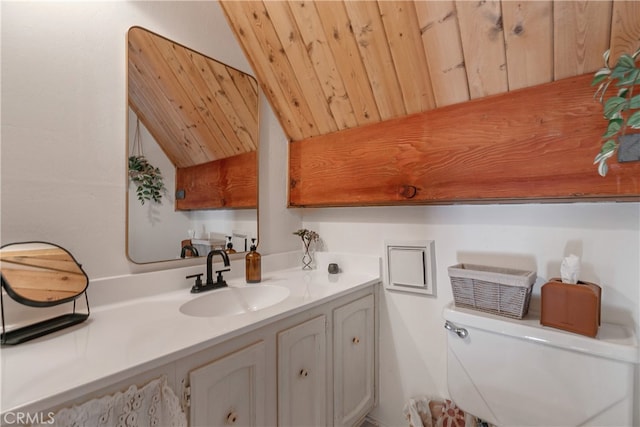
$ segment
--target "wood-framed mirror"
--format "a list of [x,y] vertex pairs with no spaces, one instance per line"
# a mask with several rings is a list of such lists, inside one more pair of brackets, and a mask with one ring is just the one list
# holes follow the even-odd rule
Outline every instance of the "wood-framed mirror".
[[165,190],[160,203],[138,200],[135,183],[129,182],[127,216],[127,256],[134,264],[174,260],[186,257],[205,256],[210,249],[226,248],[230,242],[236,252],[248,251],[251,238],[258,238],[258,171],[259,105],[257,81],[254,77],[144,28],[133,26],[127,33],[128,113],[128,156],[141,155],[162,173]]

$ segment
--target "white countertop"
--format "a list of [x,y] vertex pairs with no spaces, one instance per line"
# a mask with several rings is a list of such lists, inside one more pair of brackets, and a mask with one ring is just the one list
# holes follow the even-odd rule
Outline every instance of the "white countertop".
[[188,301],[217,291],[191,294],[188,288],[100,306],[91,309],[91,315],[86,322],[52,334],[14,346],[4,346],[1,350],[1,412],[5,413],[54,399],[61,402],[77,395],[79,389],[89,388],[99,382],[105,385],[169,363],[226,340],[380,281],[379,272],[374,269],[329,275],[325,270],[303,271],[299,267],[264,274],[261,284],[248,285],[241,278],[227,280],[230,287],[273,285],[288,287],[290,294],[282,302],[258,311],[226,317],[192,317],[179,312],[179,306]]

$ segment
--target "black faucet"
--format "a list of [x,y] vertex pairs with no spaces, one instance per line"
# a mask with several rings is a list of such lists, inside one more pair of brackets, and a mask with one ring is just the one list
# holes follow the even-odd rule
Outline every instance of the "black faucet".
[[182,246],[180,258],[185,258],[187,250],[191,251],[192,255],[192,256],[197,257],[199,256],[199,254],[197,250],[193,245],[187,245],[189,244]]
[[230,262],[227,253],[223,250],[217,249],[210,251],[207,257],[207,280],[205,286],[218,285],[221,287],[226,286],[226,282],[222,278],[222,272],[231,270],[229,268],[221,270],[216,271],[217,275],[217,279],[216,283],[213,282],[212,273],[213,256],[217,254],[222,256],[225,267],[230,267]]
[[195,276],[196,282],[191,288],[191,293],[194,294],[200,292],[209,291],[213,289],[219,289],[227,286],[227,282],[222,277],[223,272],[231,270],[230,268],[226,268],[221,270],[215,270],[218,275],[215,282],[213,280],[213,255],[221,255],[225,267],[229,267],[231,264],[229,262],[229,257],[225,251],[218,249],[213,249],[207,256],[207,283],[202,284],[202,273],[196,274],[192,274],[191,276],[187,276],[187,280]]
[[227,253],[222,250],[213,250],[208,253],[207,260],[207,277],[206,282],[203,286],[201,278],[202,273],[189,276],[186,277],[189,278],[196,277],[196,281],[191,289],[191,293],[197,293],[209,290],[222,288],[228,286],[222,276],[222,272],[230,271],[230,268],[219,270],[216,271],[217,275],[216,281],[214,283],[212,271],[213,257],[215,254],[222,256],[225,267],[230,267],[230,262]]

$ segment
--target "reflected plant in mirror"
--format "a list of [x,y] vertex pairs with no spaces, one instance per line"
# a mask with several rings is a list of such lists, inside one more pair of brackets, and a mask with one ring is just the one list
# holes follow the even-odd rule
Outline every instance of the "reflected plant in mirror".
[[[211,249],[226,249],[227,236],[231,236],[233,247],[238,253],[248,250],[250,238],[258,238],[257,154],[259,129],[257,80],[249,75],[173,41],[140,27],[133,27],[127,32],[128,56],[129,156],[136,141],[144,141],[144,158],[161,172],[166,190],[160,203],[140,204],[133,183],[128,190],[127,237],[127,255],[134,263],[146,263],[206,256]],[[139,121],[139,131],[134,129]]]
[[152,200],[157,203],[161,202],[162,196],[161,192],[165,189],[162,176],[160,169],[150,164],[143,155],[129,156],[129,176],[131,180],[136,186],[136,196],[143,206],[146,201]]
[[139,119],[137,119],[136,124],[134,141],[130,155],[128,159],[128,174],[131,181],[136,187],[136,195],[142,206],[147,201],[152,200],[157,203],[161,203],[162,193],[166,191],[163,180],[162,174],[159,168],[153,166],[146,158],[143,153]]

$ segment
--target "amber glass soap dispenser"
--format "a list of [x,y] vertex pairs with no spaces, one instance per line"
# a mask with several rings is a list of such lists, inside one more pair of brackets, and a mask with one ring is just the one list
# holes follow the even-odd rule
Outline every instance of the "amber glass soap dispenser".
[[256,250],[255,238],[251,238],[252,242],[249,253],[247,253],[246,258],[246,283],[259,283],[261,280],[261,256]]
[[233,247],[232,240],[232,236],[226,236],[227,240],[227,242],[225,252],[228,254],[235,254],[236,252],[235,248],[234,250]]

